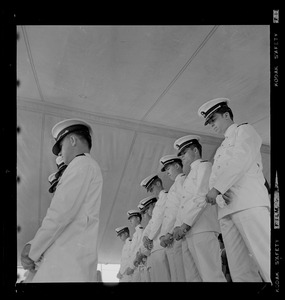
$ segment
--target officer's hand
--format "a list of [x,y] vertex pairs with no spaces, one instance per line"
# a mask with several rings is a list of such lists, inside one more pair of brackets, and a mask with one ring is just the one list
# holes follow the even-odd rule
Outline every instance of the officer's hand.
[[126,271],[126,274],[129,275],[130,275],[134,273],[134,269],[131,269],[129,266]]
[[148,250],[152,250],[153,248],[153,240],[149,240],[147,247]]
[[160,240],[160,245],[165,248],[166,246],[167,248],[167,244],[165,242],[165,236],[164,235],[159,238]]
[[179,239],[180,226],[178,226],[174,228],[173,233],[173,237],[175,240],[179,240],[180,238]]
[[146,236],[144,236],[143,239],[143,244],[148,250],[148,246],[150,242],[149,238]]
[[206,202],[211,204],[212,205],[216,204],[216,198],[220,193],[219,191],[214,188],[213,188],[207,193],[206,198]]
[[167,233],[164,240],[167,245],[168,246],[172,244],[174,240],[173,235],[169,233]]
[[226,204],[228,205],[231,201],[233,196],[233,192],[229,189],[229,190],[225,192],[222,196],[225,201]]
[[30,244],[26,244],[23,249],[21,255],[21,261],[22,265],[25,270],[34,270],[35,268],[35,264],[33,260],[28,256],[30,251],[31,246]]
[[184,237],[185,235],[182,230],[180,226],[179,229],[176,230],[175,237],[174,238],[178,241]]

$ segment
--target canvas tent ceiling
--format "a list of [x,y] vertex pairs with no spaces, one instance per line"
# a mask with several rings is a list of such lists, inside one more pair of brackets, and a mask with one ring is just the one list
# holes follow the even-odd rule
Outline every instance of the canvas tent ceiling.
[[[204,26],[18,26],[17,30],[19,38],[17,42],[17,78],[20,82],[17,92],[17,123],[20,128],[17,141],[17,172],[20,178],[17,191],[17,220],[21,230],[18,234],[18,250],[34,235],[44,216],[52,198],[48,191],[48,176],[56,170],[55,157],[51,152],[53,142],[50,131],[54,124],[62,119],[74,117],[84,119],[92,125],[94,142],[91,153],[101,166],[104,182],[102,198],[99,241],[99,261],[103,263],[119,263],[122,244],[115,236],[114,227],[128,225],[126,210],[135,209],[139,201],[148,195],[138,184],[144,177],[159,171],[159,157],[174,153],[173,144],[175,139],[187,134],[199,134],[202,138],[204,159],[211,159],[222,138],[212,135],[197,114],[198,107],[206,101],[218,97],[229,97],[237,123],[248,122],[254,126],[263,139],[262,153],[265,175],[268,180],[270,174],[269,165],[270,129],[269,117],[270,109],[269,26],[235,26]],[[167,189],[171,183],[165,174],[161,174]]]

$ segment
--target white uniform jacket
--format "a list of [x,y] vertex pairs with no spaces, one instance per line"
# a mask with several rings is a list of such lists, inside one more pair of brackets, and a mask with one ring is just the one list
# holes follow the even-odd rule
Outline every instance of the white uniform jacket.
[[153,241],[153,247],[151,251],[155,251],[159,249],[164,249],[164,248],[160,246],[160,242],[158,237],[160,236],[161,225],[162,223],[164,214],[165,206],[167,199],[167,192],[163,190],[159,193],[157,202],[155,204],[152,214],[151,221],[152,219],[152,224],[148,238]]
[[130,254],[131,240],[130,238],[127,238],[124,243],[121,254],[120,268],[119,271],[123,276],[126,271],[129,265]]
[[198,233],[212,231],[216,232],[220,232],[220,227],[218,222],[217,209],[216,205],[211,205],[206,203],[205,197],[209,189],[209,179],[210,177],[212,164],[207,161],[203,161],[202,159],[198,159],[191,164],[191,169],[189,173],[184,181],[183,186],[183,193],[181,202],[179,210],[178,210],[176,226],[180,226],[181,224],[185,223],[192,227],[189,233],[191,235]]
[[254,207],[263,206],[269,207],[270,205],[267,189],[264,184],[265,180],[262,171],[262,161],[260,151],[262,140],[254,128],[248,124],[231,124],[225,133],[225,138],[221,145],[217,150],[214,157],[214,162],[210,179],[210,188],[214,187],[223,194],[230,190],[232,198],[231,203],[223,208],[218,207],[218,215],[219,219],[229,214],[242,210]]
[[183,190],[183,184],[186,177],[186,175],[182,173],[177,175],[173,184],[170,188],[167,195],[167,200],[165,206],[165,210],[161,229],[160,234],[160,236],[166,235],[168,233],[172,233],[174,228],[174,226],[176,219],[177,214],[181,201]]
[[89,153],[85,154],[74,158],[67,167],[60,180],[45,217],[33,240],[30,242],[31,246],[29,256],[36,262],[43,256],[38,270],[33,281],[96,281],[97,275],[97,250],[100,206],[103,181],[100,168],[96,161],[91,157]]
[[130,248],[130,257],[128,267],[132,268],[132,269],[136,268],[134,264],[133,263],[136,257],[137,250],[138,252],[140,247],[143,235],[142,235],[144,230],[143,226],[139,224],[135,227],[135,231],[133,234],[131,243]]

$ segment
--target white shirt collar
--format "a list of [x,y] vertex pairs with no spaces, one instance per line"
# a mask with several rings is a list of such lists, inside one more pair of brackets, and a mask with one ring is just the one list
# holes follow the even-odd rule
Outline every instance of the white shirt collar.
[[135,228],[135,230],[138,230],[141,225],[142,224],[138,224]]
[[229,137],[237,127],[237,125],[238,124],[234,123],[233,124],[229,126],[224,134],[225,138]]
[[182,176],[186,174],[183,173],[181,173],[177,175],[174,181],[174,182],[178,181],[181,177]]

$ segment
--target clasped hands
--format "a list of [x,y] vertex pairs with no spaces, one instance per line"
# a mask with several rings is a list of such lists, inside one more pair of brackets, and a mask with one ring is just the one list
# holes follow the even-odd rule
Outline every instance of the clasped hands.
[[142,263],[144,258],[146,258],[146,256],[139,251],[137,251],[136,256],[136,257],[133,263],[136,267],[141,263]]
[[174,239],[172,234],[168,233],[166,235],[160,236],[160,245],[165,248],[166,247],[170,246],[173,243]]
[[[216,204],[216,200],[217,196],[221,194],[217,189],[213,188],[207,193],[206,198],[206,202],[212,204],[210,205],[214,205]],[[227,206],[229,204],[232,198],[232,193],[229,188],[229,190],[225,192],[222,196]]]
[[153,247],[153,241],[151,240],[146,236],[144,236],[143,239],[143,244],[146,249],[151,250]]
[[184,238],[184,237],[191,228],[192,227],[184,223],[180,226],[178,226],[174,228],[173,233],[173,238],[178,241]]

